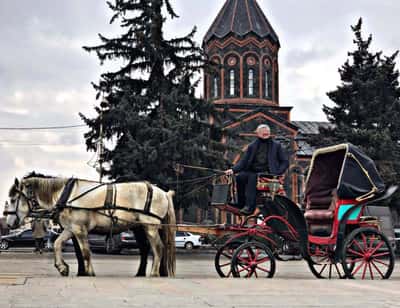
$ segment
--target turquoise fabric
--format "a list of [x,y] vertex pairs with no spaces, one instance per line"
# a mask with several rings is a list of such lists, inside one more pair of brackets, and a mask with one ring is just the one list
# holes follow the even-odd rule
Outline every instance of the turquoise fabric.
[[[338,213],[338,219],[341,220],[342,218],[348,210],[354,206],[354,204],[344,204],[340,206]],[[349,219],[351,220],[355,220],[359,216],[361,209],[361,208],[357,210],[356,210],[350,215]]]

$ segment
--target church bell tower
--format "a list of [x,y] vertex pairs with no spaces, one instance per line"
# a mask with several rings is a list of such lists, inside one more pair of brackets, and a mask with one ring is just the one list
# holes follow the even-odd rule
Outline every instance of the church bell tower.
[[203,47],[211,60],[219,66],[218,71],[205,75],[205,98],[211,100],[216,104],[259,106],[263,105],[274,106],[279,106],[279,76],[278,53],[280,47],[279,38],[261,9],[256,0],[227,0],[205,36],[203,42]]

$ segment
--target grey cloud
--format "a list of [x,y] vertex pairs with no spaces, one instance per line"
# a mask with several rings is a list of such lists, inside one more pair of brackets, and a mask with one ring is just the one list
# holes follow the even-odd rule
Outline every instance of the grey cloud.
[[329,104],[329,100],[327,97],[326,99],[318,97],[311,97],[308,99],[301,99],[297,100],[296,104],[292,112],[293,118],[294,121],[299,120],[316,121],[322,118],[326,121],[325,116],[321,108],[323,104]]
[[286,66],[291,68],[295,68],[300,66],[304,66],[305,64],[319,60],[327,59],[331,57],[335,54],[334,50],[317,46],[313,48],[308,50],[295,49],[291,49],[287,52],[286,52],[283,60],[283,64],[281,61],[281,66],[285,67]]
[[84,145],[83,133],[86,129],[84,131],[82,130],[78,130],[82,133],[74,132],[76,133],[65,133],[59,136],[58,135],[59,141],[59,143],[65,145],[75,145],[80,144]]
[[[93,0],[78,0],[58,1],[44,0],[38,1],[22,0],[16,1],[0,1],[0,16],[3,25],[7,25],[11,28],[16,27],[20,29],[21,27],[26,30],[33,26],[50,33],[59,33],[65,36],[73,38],[79,36],[85,36],[90,35],[102,29],[109,30],[108,23],[109,12],[105,1]],[[18,38],[23,39],[21,32]]]

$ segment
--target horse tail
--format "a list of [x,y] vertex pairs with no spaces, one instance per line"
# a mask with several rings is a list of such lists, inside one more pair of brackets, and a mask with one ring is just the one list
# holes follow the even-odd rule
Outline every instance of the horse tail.
[[174,191],[167,191],[168,207],[168,211],[163,221],[163,225],[161,230],[163,242],[163,254],[161,266],[161,271],[171,277],[175,277],[176,257],[175,237],[176,231],[176,219],[173,201]]

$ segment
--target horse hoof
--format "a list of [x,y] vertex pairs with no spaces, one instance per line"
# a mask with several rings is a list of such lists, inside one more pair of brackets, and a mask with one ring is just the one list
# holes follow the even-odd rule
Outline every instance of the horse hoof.
[[60,274],[65,277],[69,275],[69,270],[68,266],[64,266],[66,267],[60,271]]
[[146,274],[144,273],[138,273],[134,276],[137,277],[146,277]]
[[64,277],[69,275],[69,267],[68,265],[64,263],[64,264],[59,265],[55,265],[55,266],[61,275],[64,276]]

